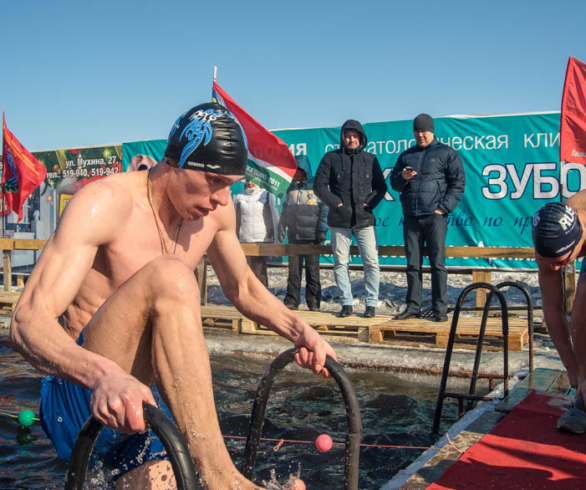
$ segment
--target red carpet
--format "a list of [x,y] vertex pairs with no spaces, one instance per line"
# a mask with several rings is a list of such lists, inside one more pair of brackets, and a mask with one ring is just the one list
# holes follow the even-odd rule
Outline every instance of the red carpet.
[[475,488],[508,489],[586,489],[586,435],[576,435],[559,432],[556,428],[557,419],[565,410],[562,406],[563,399],[556,396],[532,392],[488,434],[463,454],[459,461],[448,468],[437,482],[429,486],[428,489],[452,489]]

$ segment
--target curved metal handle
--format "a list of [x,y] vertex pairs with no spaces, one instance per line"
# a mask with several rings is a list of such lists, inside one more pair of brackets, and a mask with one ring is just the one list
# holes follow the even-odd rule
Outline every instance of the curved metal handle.
[[[162,410],[150,404],[143,403],[144,416],[148,425],[159,438],[167,452],[177,483],[177,488],[181,490],[188,490],[200,488],[193,463],[187,447],[180,433],[175,425]],[[103,427],[104,426],[91,415],[81,428],[72,451],[72,455],[70,459],[64,489],[69,490],[83,490],[90,457],[95,443]]]
[[[333,359],[327,356],[325,365],[339,385],[346,406],[347,426],[345,457],[345,473],[344,490],[357,490],[359,478],[359,458],[361,430],[360,408],[354,389],[344,369]],[[250,430],[247,440],[241,471],[246,478],[252,479],[259,444],[261,436],[265,412],[269,394],[276,375],[286,366],[293,361],[298,349],[294,348],[286,351],[281,354],[272,362],[260,381],[255,398],[251,418]]]

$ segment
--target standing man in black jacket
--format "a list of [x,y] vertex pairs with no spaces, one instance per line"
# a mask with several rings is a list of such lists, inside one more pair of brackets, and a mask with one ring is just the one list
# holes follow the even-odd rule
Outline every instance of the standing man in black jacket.
[[342,127],[340,148],[327,153],[322,159],[316,174],[314,185],[314,193],[329,206],[328,223],[330,230],[335,261],[334,272],[336,283],[341,295],[341,317],[350,316],[353,311],[352,304],[353,300],[349,272],[350,247],[353,235],[358,245],[365,272],[365,317],[375,317],[378,301],[380,272],[373,210],[383,198],[387,190],[385,180],[377,158],[364,150],[368,140],[361,124],[355,120],[347,120]]
[[391,184],[393,189],[400,192],[404,218],[403,230],[407,263],[407,307],[396,319],[406,319],[419,316],[421,306],[422,288],[422,264],[424,243],[426,243],[431,267],[432,281],[432,320],[439,322],[447,322],[447,271],[445,265],[445,241],[447,233],[447,215],[457,207],[465,188],[465,175],[462,162],[457,152],[448,146],[438,142],[434,135],[434,121],[428,114],[420,114],[415,118],[413,128],[416,144],[400,155],[391,175]]

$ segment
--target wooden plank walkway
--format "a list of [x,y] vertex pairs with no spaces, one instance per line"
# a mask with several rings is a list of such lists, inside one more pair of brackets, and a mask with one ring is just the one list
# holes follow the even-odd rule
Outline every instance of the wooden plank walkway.
[[[451,326],[451,317],[449,322],[436,323],[424,319],[392,320],[382,325],[370,326],[369,331],[369,343],[412,345],[415,343],[444,349],[447,345]],[[456,331],[455,348],[476,349],[480,329],[481,317],[461,317],[458,322],[458,327]],[[508,337],[509,351],[523,351],[523,347],[528,341],[529,334],[527,321],[519,318],[509,317],[509,332]],[[501,350],[503,344],[502,323],[501,319],[496,317],[489,317],[486,326],[484,344],[484,350]]]
[[[378,315],[372,319],[354,315],[342,319],[333,313],[298,310],[297,313],[310,325],[326,337],[339,340],[363,342],[377,344],[420,346],[442,348],[447,346],[451,322],[437,323],[424,319],[394,320],[391,316]],[[264,326],[258,324],[245,317],[232,306],[207,305],[201,307],[203,327],[223,329],[242,334],[277,335]],[[455,348],[476,349],[480,323],[480,317],[460,317],[456,338]],[[528,341],[528,326],[526,320],[509,317],[509,351],[523,351],[524,346]],[[492,317],[487,322],[484,346],[484,350],[501,350],[503,342],[501,319]],[[12,311],[20,296],[20,292],[12,292],[0,291],[0,307]]]
[[[447,346],[451,322],[437,323],[424,319],[395,320],[388,316],[378,315],[372,319],[354,315],[342,319],[331,313],[298,310],[297,313],[310,325],[326,337],[344,340],[393,345],[411,345],[443,348]],[[240,314],[235,308],[228,306],[209,306],[202,306],[202,318],[204,328],[221,328],[244,334],[276,335],[267,328],[252,321]],[[480,317],[460,317],[456,338],[456,348],[476,349],[480,323]],[[509,351],[523,351],[523,347],[528,341],[528,326],[526,320],[512,317],[509,320]],[[484,350],[502,350],[503,338],[500,318],[488,318],[484,346]]]
[[[325,336],[329,336],[341,340],[357,340],[368,342],[368,328],[374,325],[383,324],[391,320],[390,316],[378,316],[374,318],[365,318],[354,315],[350,317],[340,318],[333,314],[324,312],[315,312],[299,310],[296,312],[309,324]],[[203,328],[222,328],[245,334],[277,335],[267,328],[246,318],[233,307],[227,306],[214,306],[209,305],[201,307]]]

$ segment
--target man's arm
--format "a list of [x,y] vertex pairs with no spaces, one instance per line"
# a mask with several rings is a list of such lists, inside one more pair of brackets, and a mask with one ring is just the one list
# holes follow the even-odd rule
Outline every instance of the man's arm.
[[404,188],[409,182],[403,175],[403,170],[405,166],[403,159],[403,154],[401,154],[398,159],[391,173],[390,180],[391,186],[395,191],[402,192]]
[[246,258],[234,232],[234,218],[225,207],[222,211],[222,225],[208,251],[208,256],[223,289],[227,297],[242,314],[254,321],[266,326],[291,342],[297,347],[301,348],[296,357],[297,362],[300,366],[313,370],[317,375],[323,370],[325,375],[330,375],[324,368],[326,355],[336,359],[336,355],[332,347],[312,328],[298,315],[285,307],[283,303],[270,293],[255,276],[247,265]]
[[584,353],[586,348],[586,330],[584,327],[584,318],[586,318],[586,304],[584,300],[586,297],[586,273],[580,273],[577,285],[575,299],[572,310],[571,319],[571,327],[572,345],[573,351],[578,368],[578,384],[576,387],[578,392],[586,393],[585,389],[586,373],[586,361],[583,356],[578,355],[578,353]]
[[578,379],[578,369],[577,362],[572,345],[569,326],[564,304],[563,279],[562,274],[560,270],[554,271],[548,263],[536,259],[539,267],[538,273],[538,277],[541,293],[543,314],[549,334],[560,356],[562,362],[568,372],[569,379],[572,386],[577,387]]
[[314,179],[313,188],[314,193],[332,209],[336,208],[343,204],[342,200],[337,196],[331,192],[329,186],[330,182],[331,158],[330,153],[327,153],[322,159],[318,168]]
[[372,191],[366,199],[365,202],[372,210],[381,202],[385,195],[387,191],[387,185],[384,176],[377,158],[374,157],[372,168]]
[[[93,391],[100,387],[105,390],[128,388],[129,392],[140,395],[140,399],[154,403],[150,390],[124,371],[113,362],[81,347],[70,337],[56,320],[71,303],[92,265],[99,246],[108,242],[123,224],[125,213],[121,210],[124,205],[132,206],[131,202],[121,205],[116,196],[121,194],[117,188],[97,181],[79,191],[67,206],[56,231],[48,242],[29,278],[14,313],[11,325],[11,340],[13,345],[33,366],[42,371],[62,378]],[[95,412],[99,421],[114,429],[120,425],[124,431],[144,430],[144,420],[131,413],[128,421],[121,422],[122,414],[105,414],[101,417]],[[119,404],[119,400],[109,397],[111,403]]]
[[465,189],[465,172],[461,158],[455,150],[449,151],[446,172],[447,191],[439,205],[440,210],[447,214],[451,213],[456,208],[462,197]]

